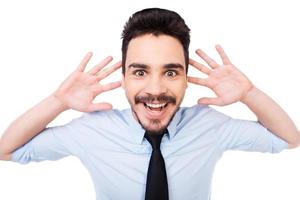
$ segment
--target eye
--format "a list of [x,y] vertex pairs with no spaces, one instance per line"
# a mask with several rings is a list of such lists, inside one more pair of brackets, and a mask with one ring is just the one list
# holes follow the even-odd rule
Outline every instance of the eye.
[[175,77],[177,74],[177,72],[173,71],[167,71],[165,74],[166,76],[171,77]]
[[145,71],[143,70],[137,70],[133,72],[134,75],[139,76],[144,76],[145,75]]

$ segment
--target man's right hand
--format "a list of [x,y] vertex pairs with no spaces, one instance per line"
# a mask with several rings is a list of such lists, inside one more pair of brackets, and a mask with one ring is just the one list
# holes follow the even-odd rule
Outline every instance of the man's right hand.
[[92,53],[88,53],[84,58],[78,67],[60,86],[56,91],[23,114],[11,123],[5,131],[0,140],[0,160],[10,160],[12,152],[26,143],[31,139],[42,131],[52,121],[62,112],[68,109],[72,109],[84,112],[90,112],[100,110],[111,109],[112,105],[108,103],[92,103],[96,96],[103,92],[117,88],[121,86],[121,81],[114,82],[106,84],[99,84],[100,81],[121,67],[121,61],[104,70],[103,69],[106,65],[112,61],[112,57],[108,57],[94,67],[88,72],[84,72],[87,64],[92,57]]
[[100,63],[87,72],[84,72],[87,65],[92,56],[92,52],[88,52],[83,59],[80,64],[77,68],[59,87],[52,95],[62,103],[66,110],[68,109],[72,109],[83,112],[91,112],[99,110],[104,110],[111,109],[112,105],[109,103],[92,103],[96,96],[103,92],[115,89],[121,86],[121,81],[112,82],[107,84],[100,84],[99,82],[121,67],[121,60],[108,68],[102,69],[112,61],[112,57],[110,56],[101,61]]

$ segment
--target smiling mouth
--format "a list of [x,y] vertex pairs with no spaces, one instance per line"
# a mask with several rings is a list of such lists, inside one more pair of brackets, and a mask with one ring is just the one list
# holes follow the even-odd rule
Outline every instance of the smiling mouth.
[[168,105],[168,103],[153,104],[149,103],[143,103],[146,108],[152,111],[160,111]]

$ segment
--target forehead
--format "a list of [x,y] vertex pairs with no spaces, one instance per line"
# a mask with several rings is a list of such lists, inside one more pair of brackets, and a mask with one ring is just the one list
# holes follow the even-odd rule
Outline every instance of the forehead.
[[141,63],[150,66],[162,66],[168,63],[178,63],[184,66],[185,59],[184,58],[184,53],[183,48],[180,42],[176,38],[166,35],[162,35],[156,36],[151,34],[147,34],[135,38],[130,41],[128,46],[125,65],[126,67],[133,63]]

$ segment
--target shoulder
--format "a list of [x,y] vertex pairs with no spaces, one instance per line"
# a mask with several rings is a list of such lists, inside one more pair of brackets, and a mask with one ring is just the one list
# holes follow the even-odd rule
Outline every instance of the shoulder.
[[128,119],[128,110],[130,109],[125,109],[121,110],[117,109],[110,109],[112,110],[98,111],[87,113],[82,114],[82,116],[74,120],[77,120],[82,123],[87,124],[98,124],[99,122],[106,123],[126,123],[126,122]]
[[[84,113],[80,116],[71,120],[70,122],[64,125],[59,127],[55,127],[56,132],[58,131],[66,133],[72,137],[76,138],[82,142],[84,141],[88,144],[93,140],[98,141],[101,135],[113,135],[113,133],[123,132],[125,131],[120,131],[128,127],[127,116],[128,111],[127,110],[112,109],[114,110],[101,111],[97,111],[88,113]],[[65,134],[59,134],[62,135],[67,135]]]
[[230,117],[224,114],[209,106],[201,104],[197,104],[191,107],[181,107],[179,111],[183,120],[192,121],[196,120],[199,121],[199,120],[207,122],[212,121],[216,122],[225,121],[229,119],[230,119]]

